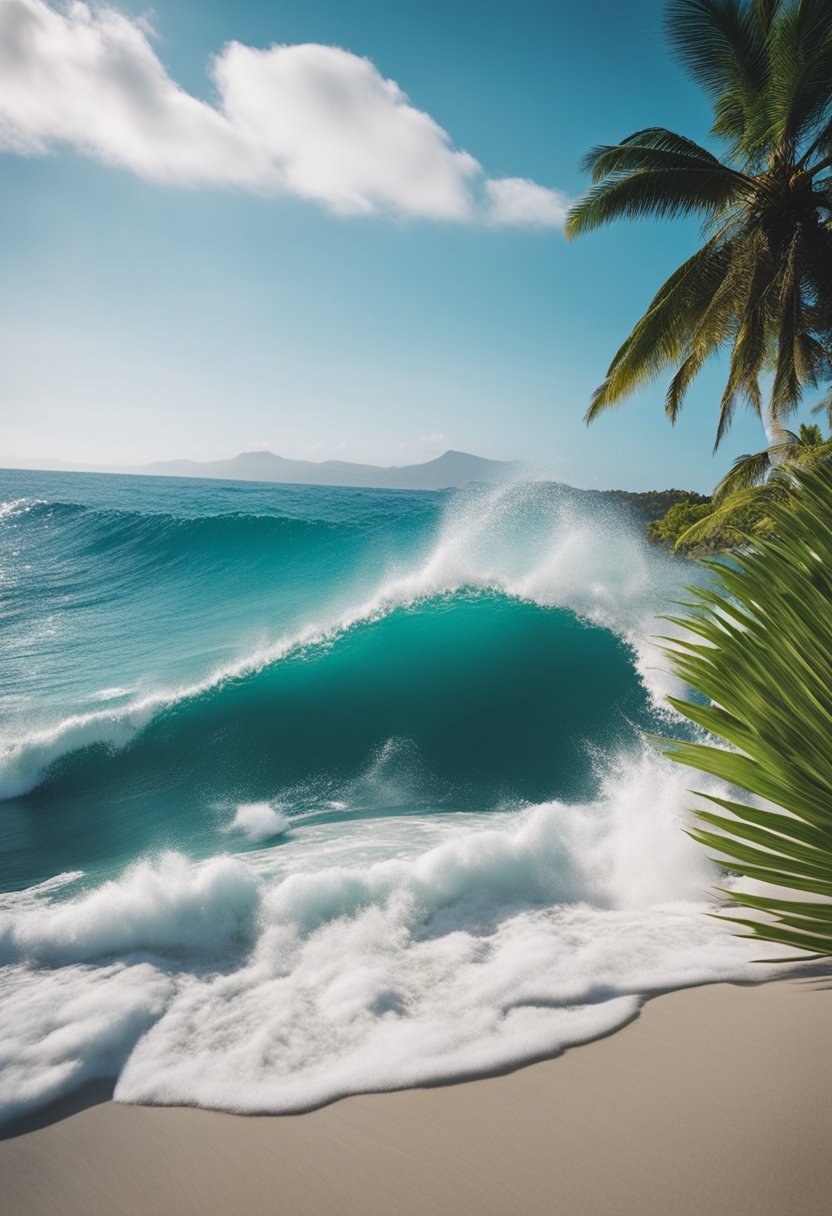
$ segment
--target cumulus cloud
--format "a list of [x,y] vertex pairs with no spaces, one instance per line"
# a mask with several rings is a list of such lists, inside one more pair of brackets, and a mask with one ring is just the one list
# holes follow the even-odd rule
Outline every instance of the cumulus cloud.
[[253,48],[232,41],[213,59],[209,70],[217,96],[213,105],[178,87],[154,51],[149,26],[110,7],[95,7],[73,0],[56,8],[42,0],[0,0],[0,149],[24,155],[43,155],[61,145],[154,181],[192,187],[227,186],[271,196],[293,196],[314,202],[339,215],[384,214],[497,225],[561,226],[566,203],[562,193],[521,178],[489,179],[476,158],[454,147],[450,135],[427,114],[415,108],[396,83],[383,77],[369,60],[337,47],[314,44]]
[[561,191],[543,187],[531,180],[522,178],[489,179],[485,184],[485,190],[490,205],[488,216],[491,223],[502,225],[543,226],[563,226],[570,201],[567,195]]

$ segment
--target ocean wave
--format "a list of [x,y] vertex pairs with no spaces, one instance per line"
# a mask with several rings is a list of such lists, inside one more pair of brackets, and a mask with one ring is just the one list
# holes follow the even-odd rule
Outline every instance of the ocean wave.
[[[656,615],[679,593],[680,567],[649,547],[635,528],[619,517],[590,512],[541,484],[520,484],[451,498],[434,542],[374,576],[374,584],[364,596],[322,607],[298,626],[234,660],[221,663],[202,677],[177,687],[158,688],[120,704],[73,714],[52,725],[0,738],[0,798],[16,797],[35,789],[56,759],[98,741],[112,748],[125,746],[158,715],[242,679],[250,678],[309,649],[332,644],[359,626],[377,622],[422,603],[482,591],[546,609],[563,609],[614,634],[630,647],[637,672],[657,708],[663,707],[665,693],[674,687],[652,639],[657,629]],[[247,520],[260,517],[210,517],[212,528],[222,519]]]
[[[2,875],[8,890],[0,895],[0,1117],[11,1119],[95,1077],[113,1078],[119,1100],[196,1104],[240,1111],[299,1111],[346,1094],[474,1076],[550,1054],[623,1025],[651,992],[715,979],[761,979],[752,947],[703,914],[711,866],[684,832],[690,800],[684,774],[643,747],[638,731],[657,724],[667,686],[652,639],[657,619],[694,571],[646,546],[637,526],[540,483],[433,496],[293,491],[59,479],[99,506],[14,499],[1,532],[13,603],[2,622],[17,664],[2,704],[8,718],[0,745]],[[221,506],[251,501],[262,513],[222,512]],[[166,510],[113,510],[114,503]]]
[[42,539],[45,527],[56,541],[70,546],[80,555],[106,554],[111,558],[120,554],[135,561],[138,550],[145,550],[156,562],[185,557],[197,564],[209,553],[216,562],[227,553],[239,553],[240,549],[276,556],[276,546],[283,561],[294,547],[302,557],[305,546],[318,539],[339,541],[351,529],[343,524],[325,520],[297,518],[273,513],[255,514],[237,511],[193,515],[160,511],[145,511],[100,507],[69,501],[21,498],[0,503],[0,522],[15,523],[22,536]]
[[[656,727],[649,700],[634,671],[628,649],[609,632],[579,621],[566,610],[546,609],[485,591],[435,598],[356,626],[328,642],[300,648],[283,660],[154,711],[145,706],[146,722],[126,722],[116,707],[109,707],[111,729],[133,731],[113,745],[101,744],[101,721],[79,724],[91,732],[88,745],[59,756],[35,791],[3,807],[0,872],[6,885],[23,886],[56,869],[108,864],[164,845],[203,855],[227,844],[223,833],[241,805],[268,804],[292,821],[315,814],[329,819],[443,809],[482,812],[554,798],[571,800],[588,797],[596,787],[597,754],[637,739],[638,725]],[[237,827],[239,845],[256,843],[258,831],[280,836],[266,811],[261,826]],[[22,755],[30,764],[44,759],[31,751]]]

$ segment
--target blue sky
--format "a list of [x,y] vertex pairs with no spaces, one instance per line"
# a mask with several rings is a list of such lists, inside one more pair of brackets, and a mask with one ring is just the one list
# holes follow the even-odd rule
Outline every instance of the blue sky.
[[[579,160],[588,148],[658,122],[704,140],[709,120],[703,100],[666,53],[658,2],[574,4],[565,0],[397,0],[395,6],[375,0],[158,0],[152,11],[126,0],[116,6],[128,21],[111,27],[100,81],[84,68],[83,88],[48,99],[73,46],[58,27],[28,55],[50,55],[36,99],[5,95],[21,131],[0,154],[0,237],[4,270],[0,295],[0,461],[41,456],[75,461],[134,462],[185,455],[204,460],[262,446],[292,457],[402,463],[430,458],[449,447],[538,462],[566,481],[589,486],[709,488],[735,455],[762,445],[760,423],[742,415],[716,460],[710,456],[721,380],[715,366],[696,384],[676,429],[663,419],[661,382],[586,429],[581,416],[614,351],[660,282],[696,245],[694,224],[623,224],[568,245],[558,227],[558,207],[585,187]],[[272,63],[243,49],[319,44],[315,55],[283,57],[281,95],[308,105],[307,76],[322,64],[356,75],[358,92],[340,105],[341,135],[310,164],[306,141],[322,140],[320,131],[283,124],[281,150],[291,146],[297,170],[292,187],[275,186],[274,166],[261,161],[272,127],[259,128],[256,156],[248,136],[263,113],[259,73]],[[381,164],[364,166],[357,194],[354,168],[336,171],[353,123],[365,122],[362,90],[389,95],[391,81],[450,138],[399,108],[384,131]],[[182,112],[180,135],[169,136],[165,109],[130,57],[158,58],[160,89]],[[210,128],[213,107],[223,78],[240,116],[234,141]],[[39,10],[44,0],[0,0],[0,17]],[[230,41],[242,44],[210,77],[210,63]],[[21,56],[0,19],[0,54]],[[122,116],[124,89],[148,114]],[[94,5],[79,39],[105,19]],[[510,198],[490,184],[521,179]],[[319,49],[334,47],[353,53],[341,58]]]

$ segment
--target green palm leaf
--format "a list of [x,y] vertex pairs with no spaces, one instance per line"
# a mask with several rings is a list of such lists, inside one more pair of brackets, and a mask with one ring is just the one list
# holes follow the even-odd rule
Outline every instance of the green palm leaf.
[[699,164],[680,164],[635,168],[626,174],[614,173],[588,191],[569,211],[565,232],[570,239],[620,218],[635,219],[646,217],[667,218],[689,215],[707,216],[721,211],[731,200],[737,188],[734,179],[720,166],[714,169]]
[[663,128],[650,128],[633,134],[616,146],[602,146],[591,150],[584,159],[583,166],[584,171],[591,174],[593,182],[598,182],[611,173],[626,172],[633,169],[686,168],[709,168],[715,172],[732,177],[738,176],[722,164],[712,153],[685,137]]
[[662,285],[644,316],[614,357],[605,380],[594,395],[587,417],[589,421],[599,412],[620,401],[635,389],[659,374],[669,365],[682,361],[673,389],[676,410],[692,378],[686,366],[688,359],[697,367],[724,341],[726,311],[719,303],[735,288],[732,276],[732,245],[714,238],[686,262]]
[[746,878],[813,897],[800,899],[730,888],[725,892],[736,907],[754,914],[728,917],[745,935],[832,957],[832,633],[832,467],[823,463],[814,471],[796,470],[790,479],[794,488],[791,503],[771,501],[775,531],[735,557],[731,565],[709,562],[715,580],[710,587],[692,590],[693,598],[684,615],[673,619],[689,628],[682,640],[669,641],[667,651],[680,677],[707,699],[705,704],[673,698],[674,707],[710,736],[711,741],[659,740],[670,759],[714,776],[751,796],[746,800],[706,795],[713,809],[697,811],[698,825],[690,834],[709,849],[715,859]]
[[828,424],[832,427],[832,391],[825,394],[817,404],[812,407],[812,414],[822,414],[826,416]]

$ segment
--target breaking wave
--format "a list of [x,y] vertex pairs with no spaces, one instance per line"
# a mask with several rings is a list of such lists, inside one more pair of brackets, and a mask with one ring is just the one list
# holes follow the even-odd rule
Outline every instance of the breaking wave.
[[[278,664],[296,660],[354,634],[357,628],[428,607],[439,632],[446,623],[442,605],[471,614],[471,592],[491,593],[490,610],[502,611],[501,597],[547,610],[561,609],[616,636],[630,648],[636,673],[658,706],[671,682],[659,664],[653,640],[657,610],[666,604],[666,593],[678,591],[678,568],[648,548],[634,530],[621,521],[579,513],[569,501],[536,485],[510,486],[454,502],[436,539],[379,576],[371,573],[370,586],[345,605],[329,593],[305,616],[254,650],[234,657],[181,686],[153,688],[140,696],[116,698],[117,704],[71,714],[31,732],[7,733],[0,740],[0,797],[11,798],[32,791],[59,757],[97,742],[121,747],[156,717],[182,704],[197,701],[231,684],[254,680]],[[34,503],[26,508],[10,503],[20,514],[83,517],[85,547],[91,530],[104,551],[117,547],[124,535],[151,548],[157,578],[173,533],[186,532],[182,552],[188,563],[190,580],[198,589],[208,574],[204,558],[193,549],[192,528],[211,533],[212,537],[256,529],[289,529],[296,565],[310,564],[309,531],[339,532],[334,524],[242,515],[183,520],[168,516],[97,512],[69,504]],[[260,539],[285,580],[295,572],[269,532]],[[137,571],[132,550],[125,563],[135,577],[146,578],[145,570]],[[423,637],[419,644],[430,654],[434,639]],[[230,551],[240,560],[239,539],[236,535]],[[435,688],[436,699],[449,695],[449,688]],[[396,645],[396,628],[389,626],[390,646]],[[108,559],[105,577],[112,582],[112,564]]]

